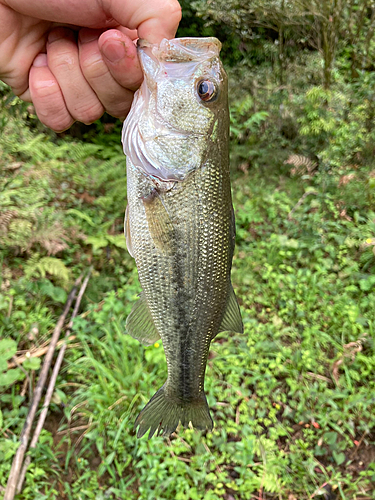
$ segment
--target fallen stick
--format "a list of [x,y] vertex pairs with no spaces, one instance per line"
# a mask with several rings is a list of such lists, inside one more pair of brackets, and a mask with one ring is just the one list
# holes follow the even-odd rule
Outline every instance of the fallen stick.
[[[88,272],[88,273],[83,282],[77,297],[70,321],[67,327],[64,340],[56,361],[49,384],[47,390],[42,410],[39,417],[32,439],[30,443],[29,450],[36,447],[40,434],[43,428],[53,394],[57,378],[63,359],[67,345],[67,342],[73,325],[73,321],[77,314],[80,304],[88,283],[92,270],[92,266]],[[27,469],[31,461],[31,457],[29,454],[25,460],[17,484],[17,494],[21,492]]]
[[14,457],[5,492],[3,500],[13,500],[15,493],[18,479],[22,465],[24,456],[26,452],[31,431],[36,412],[39,404],[52,360],[55,349],[57,343],[67,315],[75,296],[78,287],[83,277],[83,273],[76,281],[67,299],[63,312],[60,317],[53,332],[50,345],[43,364],[34,393],[33,399],[20,437],[20,444]]
[[[49,342],[46,346],[38,348],[28,351],[26,355],[24,355],[17,357],[12,357],[13,361],[9,362],[8,363],[8,369],[14,368],[17,367],[23,363],[26,359],[30,359],[36,357],[40,357],[42,356],[48,351],[49,347]],[[61,340],[57,342],[56,347],[57,348],[61,347],[64,344],[65,340]],[[74,340],[77,336],[71,335],[68,340]]]
[[317,195],[318,193],[317,191],[311,190],[310,191],[306,191],[302,196],[297,203],[289,213],[287,217],[289,219],[287,220],[292,220],[292,216],[295,211],[300,207],[307,196],[312,195]]

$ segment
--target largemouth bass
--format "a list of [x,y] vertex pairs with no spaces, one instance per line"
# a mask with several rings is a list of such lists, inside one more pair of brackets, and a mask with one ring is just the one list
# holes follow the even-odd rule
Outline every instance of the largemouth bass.
[[180,421],[185,427],[190,423],[197,429],[212,429],[213,425],[204,390],[204,379],[210,342],[221,331],[243,331],[239,309],[231,283],[230,274],[234,246],[235,228],[229,173],[229,115],[227,97],[227,78],[219,57],[221,43],[215,38],[182,38],[170,40],[165,39],[158,45],[139,43],[139,54],[144,73],[144,81],[137,93],[123,129],[123,144],[127,159],[127,186],[128,204],[125,220],[125,231],[128,250],[135,259],[143,292],[127,319],[127,332],[145,345],[151,345],[161,338],[166,356],[168,371],[167,380],[136,418],[137,437],[142,437],[149,429],[149,439],[156,431],[168,435],[175,431]]

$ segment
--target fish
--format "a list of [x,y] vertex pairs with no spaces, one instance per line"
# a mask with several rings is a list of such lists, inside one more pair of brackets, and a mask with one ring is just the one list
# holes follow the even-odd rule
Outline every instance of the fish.
[[204,381],[210,343],[222,331],[244,332],[239,306],[231,282],[231,269],[235,240],[235,222],[232,201],[229,168],[229,121],[227,76],[220,60],[221,42],[214,37],[196,38],[162,39],[161,44],[151,44],[144,40],[138,41],[138,54],[144,74],[143,83],[135,95],[131,109],[124,123],[122,137],[127,166],[127,205],[125,219],[125,234],[128,251],[135,260],[142,291],[126,321],[126,331],[146,346],[162,341],[167,363],[167,380],[137,416],[134,426],[139,438],[149,431],[149,440],[154,434],[168,436],[176,430],[180,422],[185,428],[191,425],[198,430],[213,430],[213,423],[204,390]]

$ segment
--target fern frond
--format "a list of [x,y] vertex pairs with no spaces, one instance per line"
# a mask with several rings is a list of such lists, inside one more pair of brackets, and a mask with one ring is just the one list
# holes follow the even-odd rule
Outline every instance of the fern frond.
[[299,175],[312,174],[317,167],[317,163],[305,156],[301,155],[294,154],[289,156],[287,160],[284,161],[284,164],[293,165],[295,167],[290,170],[292,176]]
[[17,212],[14,210],[8,210],[1,214],[0,215],[0,231],[2,232],[7,231],[9,225],[11,220],[17,215]]
[[67,284],[69,280],[69,269],[65,265],[62,260],[54,257],[44,257],[40,258],[39,254],[34,254],[27,262],[24,268],[25,277],[28,279],[35,278],[45,278],[47,274],[54,277],[58,281],[63,285]]

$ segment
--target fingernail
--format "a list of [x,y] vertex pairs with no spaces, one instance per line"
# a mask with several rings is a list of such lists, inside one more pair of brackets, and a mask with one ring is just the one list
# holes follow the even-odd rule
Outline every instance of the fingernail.
[[115,63],[119,61],[125,57],[126,55],[126,50],[124,42],[120,42],[108,41],[103,47],[103,51],[104,55],[107,59],[113,63]]
[[33,62],[33,66],[36,67],[47,67],[47,56],[45,53],[41,53],[37,55]]
[[97,40],[102,32],[102,31],[93,30],[89,29],[81,29],[79,32],[79,39],[81,43],[87,43],[94,40]]

